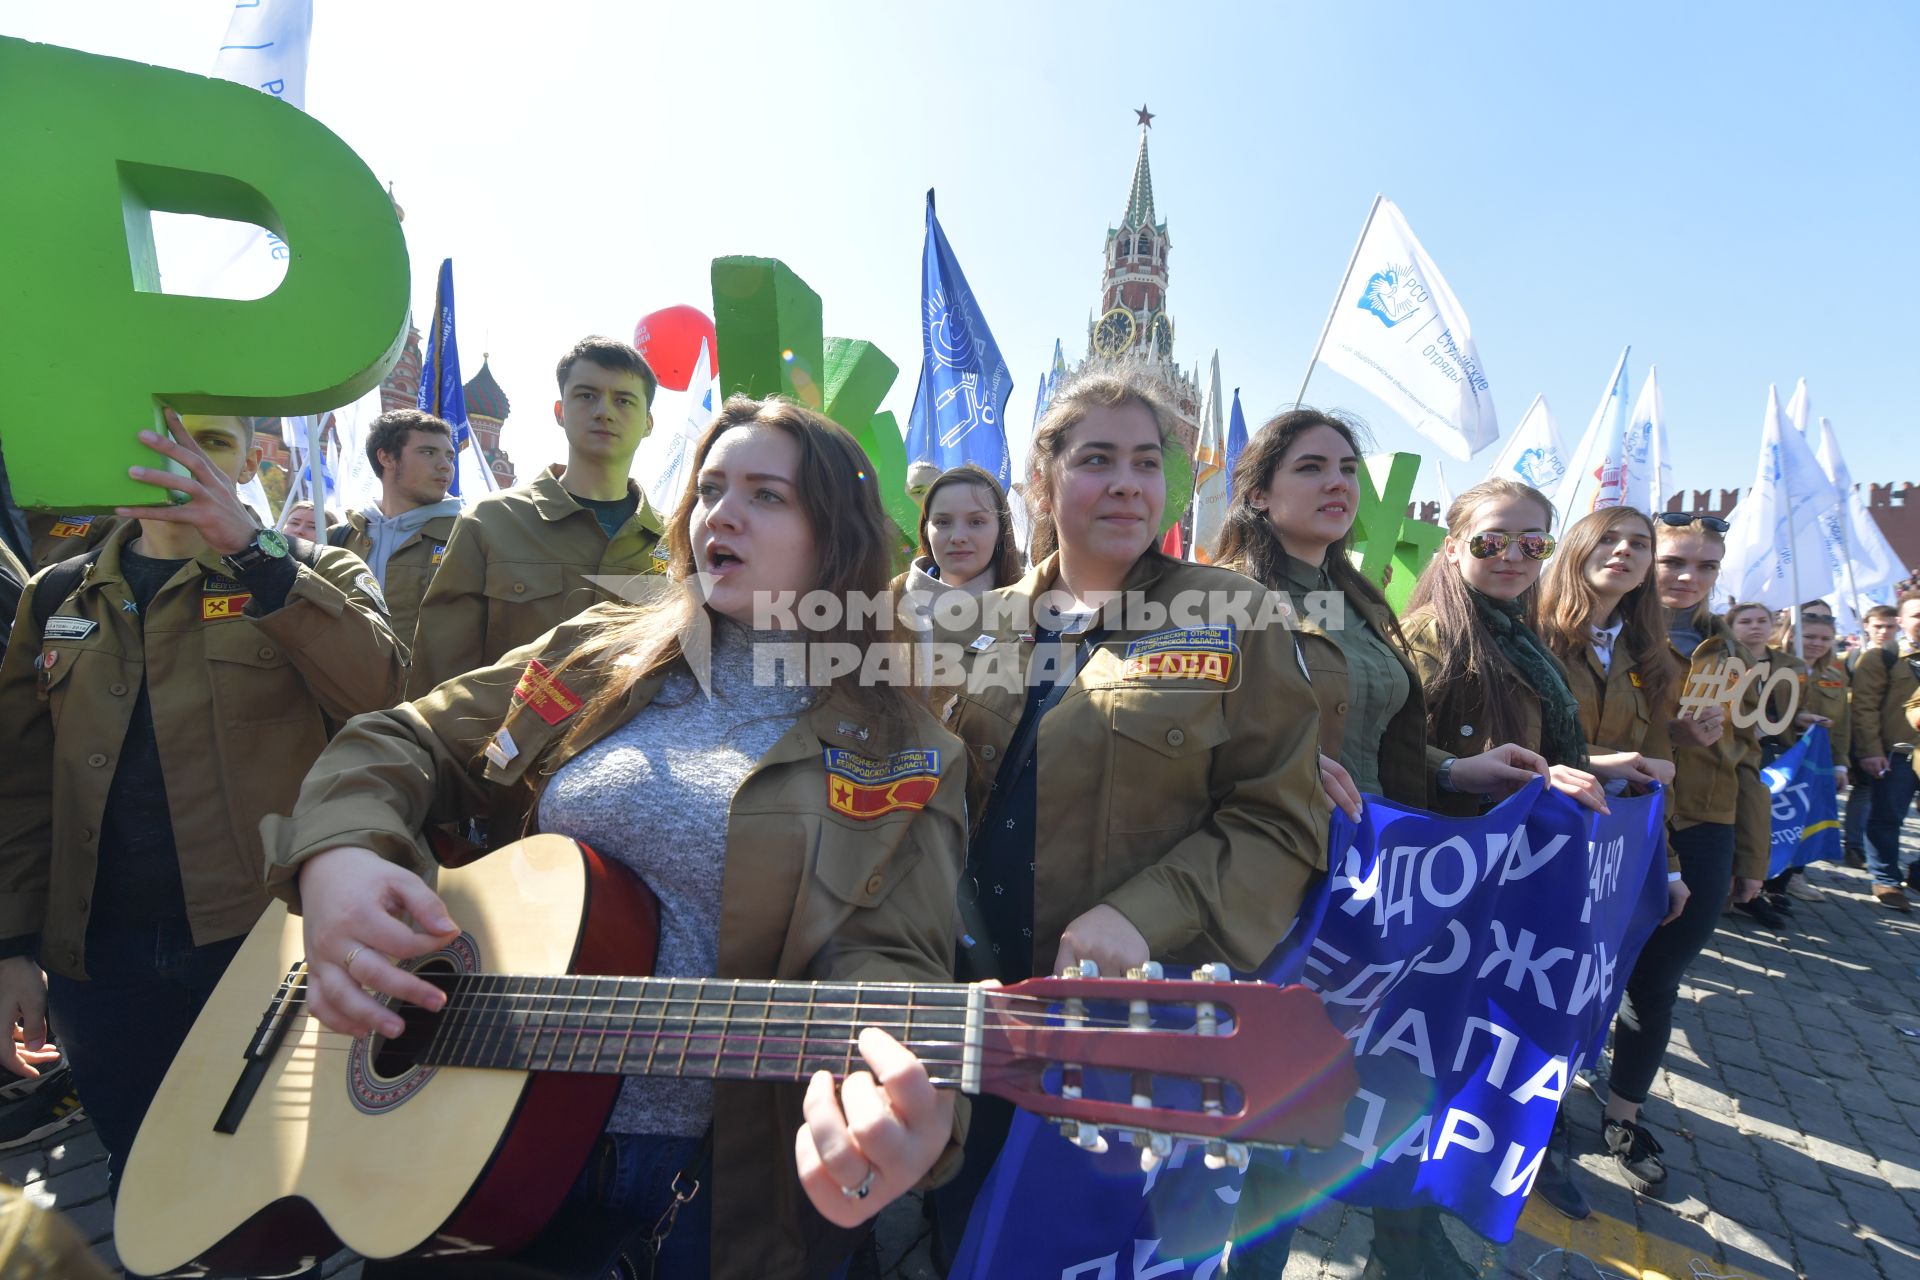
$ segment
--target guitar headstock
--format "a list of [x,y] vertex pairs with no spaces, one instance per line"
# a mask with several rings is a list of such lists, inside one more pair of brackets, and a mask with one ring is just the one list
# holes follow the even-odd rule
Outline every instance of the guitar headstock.
[[[1303,987],[1231,981],[1224,966],[1204,965],[1189,979],[1166,979],[1156,963],[1123,978],[1101,978],[1090,962],[1057,976],[1034,978],[1006,988],[986,988],[981,1034],[981,1090],[1060,1123],[1066,1137],[1094,1151],[1107,1148],[1103,1132],[1114,1132],[1141,1147],[1143,1168],[1168,1155],[1176,1138],[1204,1142],[1209,1165],[1245,1164],[1248,1146],[1332,1146],[1341,1135],[1346,1107],[1359,1086],[1350,1043],[1335,1029],[1317,996]],[[1096,1077],[1110,1087],[1114,1078],[1101,1072],[1129,1076],[1131,1097],[1089,1096]]]

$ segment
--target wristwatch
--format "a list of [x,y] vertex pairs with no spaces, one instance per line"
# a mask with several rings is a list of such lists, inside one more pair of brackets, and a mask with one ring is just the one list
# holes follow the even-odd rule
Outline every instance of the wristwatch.
[[1454,788],[1451,781],[1452,769],[1458,757],[1449,757],[1442,761],[1438,768],[1436,778],[1436,785],[1441,792],[1454,793]]
[[236,574],[244,574],[285,558],[289,555],[289,541],[283,533],[273,529],[262,528],[257,530],[253,539],[238,552],[222,557],[222,562]]

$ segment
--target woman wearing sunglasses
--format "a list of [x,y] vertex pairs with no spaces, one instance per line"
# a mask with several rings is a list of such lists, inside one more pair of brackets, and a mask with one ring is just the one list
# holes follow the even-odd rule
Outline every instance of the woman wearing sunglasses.
[[[1536,489],[1513,480],[1498,478],[1481,482],[1459,495],[1447,512],[1447,538],[1414,587],[1404,630],[1427,700],[1427,753],[1436,768],[1438,811],[1467,817],[1483,811],[1485,798],[1463,792],[1454,779],[1455,761],[1500,744],[1514,743],[1543,757],[1549,785],[1597,811],[1607,811],[1602,783],[1585,768],[1587,752],[1577,703],[1562,669],[1533,628],[1537,584],[1554,546],[1551,503]],[[1428,1278],[1474,1275],[1447,1242],[1437,1209],[1375,1213],[1377,1252],[1404,1253],[1411,1234]],[[1565,1140],[1551,1143],[1534,1185],[1556,1208],[1574,1218],[1590,1212],[1571,1175]]]

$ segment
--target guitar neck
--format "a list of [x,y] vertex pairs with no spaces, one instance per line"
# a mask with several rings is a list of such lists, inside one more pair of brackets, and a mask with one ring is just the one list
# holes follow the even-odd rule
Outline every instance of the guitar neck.
[[983,988],[954,984],[785,982],[752,980],[465,974],[435,980],[450,996],[444,1009],[427,1019],[409,1018],[409,1032],[393,1046],[430,1065],[624,1075],[799,1082],[824,1069],[840,1078],[863,1066],[856,1036],[869,1025],[886,1031],[921,1057],[935,1086],[978,1092]]

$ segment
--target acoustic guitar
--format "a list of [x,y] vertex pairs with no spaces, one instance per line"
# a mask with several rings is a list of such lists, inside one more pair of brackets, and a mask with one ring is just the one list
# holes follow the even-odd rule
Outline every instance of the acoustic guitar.
[[[1055,1121],[1081,1145],[1104,1150],[1109,1133],[1136,1143],[1149,1164],[1182,1140],[1205,1144],[1209,1163],[1244,1163],[1248,1145],[1332,1145],[1358,1083],[1349,1046],[1307,989],[1230,981],[1209,966],[1190,981],[1074,975],[1031,979],[1013,986],[650,978],[658,913],[640,880],[569,839],[547,835],[524,840],[440,878],[438,891],[463,931],[451,944],[409,965],[450,997],[437,1014],[402,1004],[407,1030],[396,1039],[332,1034],[307,1013],[302,922],[276,902],[247,938],[169,1071],[131,1151],[116,1210],[115,1247],[129,1270],[151,1276],[270,1276],[290,1273],[345,1246],[368,1258],[511,1253],[524,1247],[555,1214],[601,1132],[626,1075],[802,1082],[822,1067],[841,1077],[862,1066],[854,1039],[866,1025],[883,1028],[917,1052],[937,1087],[994,1094]],[[1132,1079],[1115,1101],[1093,1096],[1097,1070]]]

